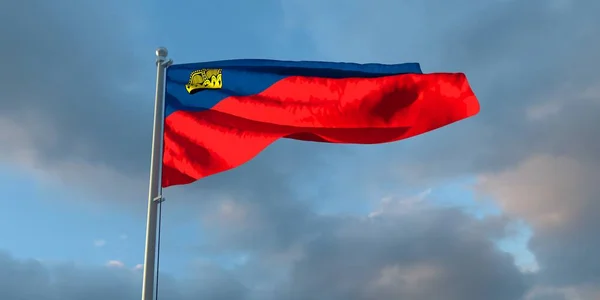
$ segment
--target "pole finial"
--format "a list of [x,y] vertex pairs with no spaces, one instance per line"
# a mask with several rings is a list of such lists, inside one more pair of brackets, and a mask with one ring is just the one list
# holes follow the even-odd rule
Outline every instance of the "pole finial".
[[156,56],[158,61],[162,61],[166,60],[167,54],[168,56],[168,51],[167,49],[163,47],[160,47],[156,49]]

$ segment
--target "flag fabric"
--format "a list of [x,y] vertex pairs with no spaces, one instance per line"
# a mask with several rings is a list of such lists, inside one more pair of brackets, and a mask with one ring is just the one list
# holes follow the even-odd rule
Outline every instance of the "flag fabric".
[[479,104],[463,73],[441,73],[423,74],[418,63],[386,65],[319,62],[300,62],[265,60],[229,60],[213,62],[175,65],[168,67],[166,77],[164,144],[162,178],[163,187],[190,183],[202,178],[234,168],[250,160],[276,140],[286,138],[306,141],[351,144],[374,144],[403,140],[445,126],[477,114],[479,110]]

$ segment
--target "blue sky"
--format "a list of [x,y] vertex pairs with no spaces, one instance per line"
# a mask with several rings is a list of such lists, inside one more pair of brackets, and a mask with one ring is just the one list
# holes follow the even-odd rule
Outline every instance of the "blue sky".
[[[163,297],[171,299],[347,299],[584,300],[600,298],[600,265],[593,254],[600,250],[598,207],[598,131],[598,33],[598,1],[495,1],[281,0],[200,2],[178,0],[170,1],[111,0],[100,3],[77,1],[24,3],[1,1],[0,39],[11,45],[1,54],[9,58],[0,72],[0,204],[0,299],[77,300],[82,294],[119,300],[139,297],[144,240],[154,83],[154,50],[165,45],[175,63],[241,58],[397,63],[420,62],[424,72],[445,71],[465,72],[483,107],[479,116],[409,140],[385,145],[351,146],[279,141],[244,166],[185,186],[165,190],[161,268],[165,275]],[[31,77],[42,70],[44,75],[31,87]]]

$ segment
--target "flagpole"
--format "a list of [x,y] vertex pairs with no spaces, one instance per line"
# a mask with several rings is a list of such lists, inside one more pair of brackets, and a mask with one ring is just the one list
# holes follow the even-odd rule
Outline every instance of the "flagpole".
[[172,60],[167,59],[168,52],[166,48],[161,48],[156,49],[156,65],[157,69],[154,118],[150,172],[149,187],[149,193],[147,215],[145,254],[144,260],[142,292],[142,300],[154,300],[155,283],[156,243],[157,238],[158,212],[158,204],[163,201],[162,194],[161,169],[162,169],[164,110],[165,78],[166,68],[172,64]]

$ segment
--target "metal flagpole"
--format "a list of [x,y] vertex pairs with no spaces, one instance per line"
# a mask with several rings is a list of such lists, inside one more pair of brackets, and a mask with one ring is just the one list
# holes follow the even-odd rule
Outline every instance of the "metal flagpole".
[[165,74],[168,67],[172,64],[172,60],[167,59],[168,52],[166,48],[160,48],[156,49],[156,65],[157,69],[155,101],[152,146],[149,188],[148,210],[147,215],[146,238],[144,263],[143,274],[142,300],[153,300],[155,289],[155,274],[156,252],[157,229],[158,221],[158,204],[163,201],[161,175],[163,150],[164,114]]

